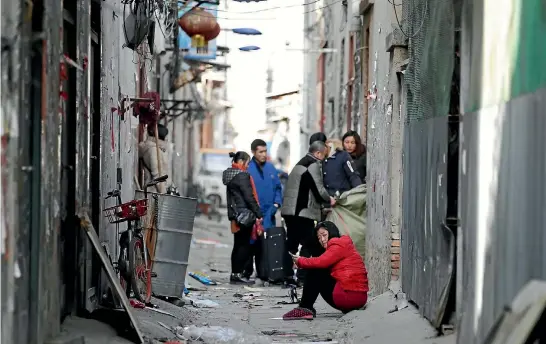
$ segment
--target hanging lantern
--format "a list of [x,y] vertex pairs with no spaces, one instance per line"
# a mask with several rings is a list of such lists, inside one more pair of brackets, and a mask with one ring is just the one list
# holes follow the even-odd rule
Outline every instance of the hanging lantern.
[[199,50],[208,47],[208,41],[215,39],[220,33],[220,27],[213,14],[210,13],[201,8],[197,7],[185,13],[178,21],[180,28],[192,39],[192,47]]

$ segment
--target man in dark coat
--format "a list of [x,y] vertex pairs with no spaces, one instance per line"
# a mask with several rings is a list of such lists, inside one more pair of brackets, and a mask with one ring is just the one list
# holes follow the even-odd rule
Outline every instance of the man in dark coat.
[[351,155],[345,151],[340,147],[336,147],[333,141],[330,143],[329,156],[323,161],[323,176],[324,184],[330,195],[333,196],[337,194],[335,193],[341,194],[362,184],[362,179],[361,179]]
[[[287,228],[287,248],[290,253],[295,254],[297,253],[299,245],[302,244],[300,255],[306,257],[319,254],[320,250],[314,232],[314,221],[321,221],[321,205],[333,202],[333,198],[329,195],[323,184],[321,162],[325,157],[327,153],[327,148],[324,142],[320,141],[315,141],[310,145],[309,153],[298,162],[289,175],[287,183],[285,188],[283,204],[281,210],[281,214],[285,220]],[[304,278],[303,271],[298,270],[298,279],[301,284]]]

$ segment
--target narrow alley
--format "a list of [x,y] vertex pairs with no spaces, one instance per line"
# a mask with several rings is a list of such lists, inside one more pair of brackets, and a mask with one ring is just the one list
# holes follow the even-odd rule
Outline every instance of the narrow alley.
[[268,343],[321,344],[531,344],[546,342],[546,120],[546,0],[1,0],[0,113],[0,342],[8,344],[264,344]]
[[[312,321],[282,321],[282,314],[294,307],[289,296],[289,290],[277,285],[268,287],[240,286],[229,284],[229,257],[231,253],[232,238],[225,219],[221,223],[198,216],[195,225],[194,242],[191,250],[189,271],[202,272],[211,277],[218,285],[207,286],[190,277],[186,276],[187,286],[190,291],[185,305],[181,307],[154,298],[152,302],[169,315],[148,309],[134,309],[144,335],[152,343],[163,343],[169,340],[180,340],[179,343],[202,343],[209,344],[224,343],[235,344],[256,343],[345,344],[368,343],[372,344],[395,343],[420,344],[455,344],[455,335],[439,336],[426,320],[421,317],[415,307],[401,296],[400,300],[396,300],[392,291],[371,298],[365,310],[352,312],[346,315],[329,307],[322,299],[317,307],[317,318]],[[132,342],[119,337],[107,324],[85,319],[76,318],[67,320],[64,329],[67,337],[85,336],[86,344],[119,344]],[[299,297],[302,289],[298,289]],[[195,301],[193,306],[190,300]]]

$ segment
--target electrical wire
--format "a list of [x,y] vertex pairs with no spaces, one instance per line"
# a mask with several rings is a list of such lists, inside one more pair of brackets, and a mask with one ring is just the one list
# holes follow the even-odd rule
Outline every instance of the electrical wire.
[[425,4],[422,16],[422,20],[420,25],[416,32],[414,33],[410,36],[409,34],[405,33],[399,20],[398,15],[396,9],[396,5],[388,0],[393,6],[393,8],[398,27],[402,33],[402,34],[408,38],[413,38],[417,36],[423,28],[425,20],[427,9],[428,11],[428,1],[424,1]]
[[[324,0],[314,0],[309,2],[300,4],[289,5],[283,6],[277,6],[263,9],[248,11],[230,11],[217,9],[218,12],[228,13],[235,14],[248,14],[264,12],[280,9],[282,9],[306,6],[314,4],[322,1]],[[184,4],[184,2],[179,0],[178,1],[179,4]]]

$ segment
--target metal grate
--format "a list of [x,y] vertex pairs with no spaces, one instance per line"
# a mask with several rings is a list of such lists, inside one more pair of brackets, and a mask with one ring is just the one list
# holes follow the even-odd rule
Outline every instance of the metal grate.
[[446,116],[449,111],[450,89],[454,60],[454,40],[455,22],[453,0],[405,0],[403,4],[403,31],[409,38],[409,62],[404,79],[407,87],[407,122],[427,119],[439,116]]

